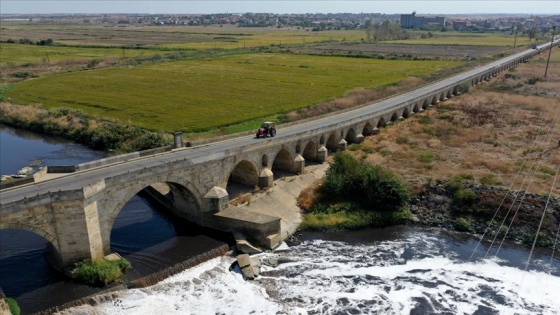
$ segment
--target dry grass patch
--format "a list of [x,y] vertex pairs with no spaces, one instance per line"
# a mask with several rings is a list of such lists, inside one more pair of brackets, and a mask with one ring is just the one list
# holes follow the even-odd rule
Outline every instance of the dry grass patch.
[[311,209],[312,205],[316,203],[318,198],[319,198],[323,180],[321,179],[316,181],[312,184],[304,189],[300,194],[297,199],[297,204],[298,202],[299,207],[305,211],[309,211]]
[[[410,119],[382,129],[380,135],[366,139],[363,146],[372,146],[375,152],[365,160],[382,165],[403,176],[416,190],[437,179],[448,179],[467,170],[472,173],[477,181],[504,187],[509,186],[517,175],[513,188],[519,190],[523,177],[528,176],[533,178],[531,185],[527,187],[528,179],[522,188],[537,193],[549,193],[554,173],[560,163],[560,130],[551,127],[560,104],[560,100],[536,95],[524,95],[492,90],[492,81],[481,88],[439,104],[433,108],[417,114]],[[536,157],[541,165],[531,173],[528,164],[522,170],[518,161],[526,158],[532,162]],[[556,185],[553,193],[560,196],[560,189]],[[541,89],[545,86],[539,82],[534,85]],[[518,67],[529,67],[530,63]],[[520,76],[520,80],[527,79]],[[534,149],[530,150],[534,142]]]
[[230,199],[229,204],[233,206],[237,206],[243,204],[247,204],[251,203],[252,199],[252,195],[250,193],[246,193],[244,194],[240,194],[235,197],[231,201]]

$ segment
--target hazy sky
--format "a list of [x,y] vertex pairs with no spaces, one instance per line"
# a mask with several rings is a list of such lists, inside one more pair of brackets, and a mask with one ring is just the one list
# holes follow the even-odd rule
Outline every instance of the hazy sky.
[[436,13],[447,14],[476,13],[516,13],[539,14],[560,14],[560,0],[524,0],[480,1],[465,0],[461,1],[424,1],[416,0],[410,1],[348,0],[344,1],[324,0],[301,1],[297,0],[282,1],[260,0],[235,1],[231,0],[221,1],[174,0],[170,1],[141,1],[133,0],[123,1],[101,0],[69,0],[61,1],[39,0],[0,0],[0,12],[4,14],[15,13],[227,13],[261,12],[280,13],[338,13],[342,12],[355,13],[408,13],[415,11],[420,14]]

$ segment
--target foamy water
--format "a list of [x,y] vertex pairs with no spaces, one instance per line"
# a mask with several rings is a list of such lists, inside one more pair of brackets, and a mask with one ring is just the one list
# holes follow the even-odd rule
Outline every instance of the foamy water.
[[95,307],[99,314],[431,314],[560,314],[560,279],[558,270],[553,270],[546,264],[547,260],[535,262],[539,270],[523,271],[522,262],[517,262],[521,267],[512,267],[512,263],[495,258],[468,262],[459,253],[449,249],[448,244],[435,234],[412,234],[401,240],[372,242],[367,244],[350,245],[340,242],[318,240],[308,241],[284,251],[260,255],[264,257],[277,257],[281,263],[276,267],[264,267],[261,276],[254,281],[244,281],[238,271],[229,269],[234,260],[230,257],[219,257],[167,279],[152,287],[127,291],[123,296]]

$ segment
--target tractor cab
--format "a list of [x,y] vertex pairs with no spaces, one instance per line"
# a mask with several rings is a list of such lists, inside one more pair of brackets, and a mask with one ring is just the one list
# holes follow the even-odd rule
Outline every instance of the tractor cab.
[[257,138],[261,138],[261,137],[265,138],[269,136],[273,138],[276,134],[276,130],[275,126],[273,122],[262,122],[261,127],[257,130],[256,137]]

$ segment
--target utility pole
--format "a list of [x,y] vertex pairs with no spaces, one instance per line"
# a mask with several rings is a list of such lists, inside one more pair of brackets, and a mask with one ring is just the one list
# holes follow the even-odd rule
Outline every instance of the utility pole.
[[556,26],[552,26],[552,30],[553,30],[551,42],[549,49],[549,53],[545,70],[544,78],[546,78],[547,74],[548,67],[549,65],[550,57],[553,45],[555,34]]

